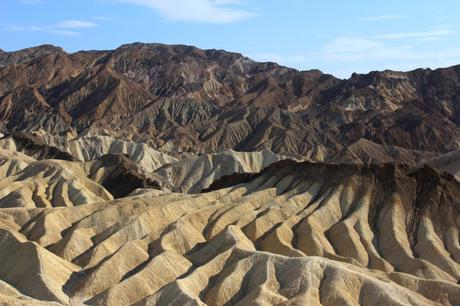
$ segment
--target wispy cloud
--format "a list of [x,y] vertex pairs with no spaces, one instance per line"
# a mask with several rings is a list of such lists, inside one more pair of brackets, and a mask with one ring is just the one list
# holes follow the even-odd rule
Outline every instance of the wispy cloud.
[[93,16],[92,19],[102,21],[107,21],[112,19],[110,17],[102,16]]
[[387,60],[410,60],[414,59],[413,51],[411,46],[391,46],[382,41],[369,38],[346,36],[342,37],[338,37],[325,44],[318,52],[304,54],[286,55],[282,55],[274,53],[260,53],[249,56],[260,61],[272,61],[288,65],[294,65],[308,62],[329,63],[344,63],[367,62],[373,62]]
[[445,16],[441,16],[437,17],[437,19],[445,21],[447,20],[451,20],[452,18],[451,16],[443,15]]
[[388,45],[381,41],[373,39],[357,37],[339,37],[324,45],[321,52],[316,55],[323,61],[334,62],[346,62],[350,63],[355,62],[362,62],[390,60],[401,60],[414,59],[413,55],[412,47],[407,45],[399,46],[394,46]]
[[455,32],[446,28],[422,32],[407,32],[379,35],[368,37],[340,37],[336,38],[324,45],[321,52],[316,55],[324,61],[341,62],[361,62],[365,61],[370,62],[399,61],[416,62],[437,61],[441,62],[444,59],[454,59],[460,62],[460,55],[459,50],[430,51],[430,52],[421,50],[419,45],[408,39],[414,38],[418,41],[423,40],[437,40],[453,34]]
[[256,15],[251,12],[237,7],[242,4],[242,0],[117,0],[120,1],[140,5],[153,9],[166,18],[175,21],[183,21],[203,23],[229,23],[238,21]]
[[98,24],[93,22],[78,20],[65,20],[56,24],[47,26],[35,26],[37,25],[29,26],[11,26],[6,29],[10,31],[23,32],[42,32],[61,35],[72,36],[81,35],[76,30],[80,29],[91,28],[98,26]]
[[20,3],[29,5],[34,4],[38,4],[43,3],[43,0],[18,0]]
[[89,28],[95,27],[99,24],[94,23],[94,22],[78,20],[66,20],[60,22],[54,26],[55,28],[66,29],[70,29]]
[[273,62],[289,66],[296,66],[297,64],[305,62],[307,58],[307,55],[300,54],[296,55],[282,55],[275,53],[256,53],[254,54],[249,54],[248,57],[261,62]]
[[442,39],[440,38],[445,37],[453,34],[455,33],[451,30],[446,28],[442,29],[437,29],[428,31],[418,32],[404,32],[394,33],[379,35],[376,36],[377,39],[404,39],[413,38],[433,40]]
[[34,26],[13,26],[6,28],[6,30],[14,32],[43,32],[47,33],[54,34],[69,36],[76,36],[80,35],[80,33],[75,31],[58,29],[48,28],[50,27]]
[[399,15],[393,14],[395,15],[385,15],[371,16],[363,18],[361,19],[368,21],[380,21],[393,20],[406,19],[409,17],[406,15]]
[[[428,32],[414,32],[398,35],[394,34],[370,36],[371,37],[347,36],[336,37],[324,44],[317,52],[294,54],[261,53],[250,55],[253,59],[261,61],[273,61],[285,65],[302,69],[321,68],[340,77],[348,77],[353,72],[363,72],[367,69],[383,70],[384,69],[407,70],[423,67],[435,68],[456,65],[460,63],[460,48],[440,49],[435,48],[428,50],[416,43],[421,40],[438,39],[436,35],[440,36],[454,34],[453,32],[426,31]],[[416,38],[416,40],[403,40],[403,38]]]

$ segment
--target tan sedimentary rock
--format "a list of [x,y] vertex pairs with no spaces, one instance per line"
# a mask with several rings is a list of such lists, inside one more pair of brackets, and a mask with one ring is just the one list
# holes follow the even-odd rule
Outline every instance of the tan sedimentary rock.
[[0,207],[4,208],[9,207],[49,207],[72,206],[95,202],[111,200],[113,198],[111,194],[105,190],[102,186],[89,179],[81,166],[77,163],[60,160],[49,160],[37,161],[18,152],[13,152],[1,149],[0,152]]
[[1,238],[0,253],[8,262],[24,265],[22,257],[14,254],[32,254],[26,266],[31,270],[40,268],[41,274],[27,273],[10,265],[0,268],[0,279],[20,292],[7,297],[19,303],[24,299],[74,304],[85,303],[92,305],[273,305],[277,304],[340,305],[458,305],[460,301],[460,287],[457,282],[460,274],[460,248],[458,243],[460,186],[458,182],[427,167],[415,171],[394,165],[329,165],[282,161],[273,164],[247,182],[227,188],[200,194],[185,194],[143,189],[121,199],[60,208],[13,208],[2,210],[0,216]]

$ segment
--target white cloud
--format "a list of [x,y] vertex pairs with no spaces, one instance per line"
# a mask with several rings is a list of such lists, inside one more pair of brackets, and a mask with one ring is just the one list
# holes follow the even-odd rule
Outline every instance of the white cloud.
[[97,25],[97,24],[93,22],[78,20],[64,20],[66,21],[62,21],[53,27],[56,27],[54,28],[69,29],[86,28],[90,28],[98,26]]
[[117,0],[120,1],[140,5],[153,9],[166,18],[175,21],[184,21],[206,23],[229,23],[238,21],[255,15],[254,13],[235,7],[243,2],[239,0]]
[[437,19],[445,21],[447,20],[451,20],[453,18],[450,16],[444,15],[446,16],[441,16],[437,17]]
[[19,0],[20,3],[25,4],[29,4],[27,5],[34,4],[39,4],[44,2],[41,0]]
[[70,36],[76,36],[81,34],[75,31],[74,31],[58,29],[54,29],[49,27],[35,26],[14,26],[6,28],[8,31],[19,32],[42,32],[61,35]]
[[292,66],[296,66],[299,64],[304,63],[307,59],[306,55],[299,54],[297,55],[290,55],[288,56],[282,55],[275,53],[255,53],[257,54],[252,54],[248,55],[248,57],[261,62],[274,62],[283,65]]
[[324,47],[325,51],[328,52],[332,51],[335,53],[359,53],[366,52],[370,50],[373,50],[384,47],[382,42],[370,39],[357,37],[340,37],[335,39],[329,43]]
[[379,15],[377,16],[372,16],[363,18],[363,20],[370,21],[379,21],[394,20],[405,19],[409,17],[405,15]]
[[80,34],[79,32],[67,30],[46,30],[44,31],[53,34],[68,36],[79,36]]
[[407,62],[412,63],[439,62],[457,60],[460,64],[460,54],[451,50],[448,52],[425,52],[418,46],[406,42],[402,44],[394,44],[405,39],[415,38],[419,41],[436,41],[454,33],[453,31],[446,29],[439,29],[423,32],[416,32],[396,33],[372,36],[368,37],[350,36],[336,37],[324,45],[319,52],[306,54],[284,55],[273,53],[261,53],[250,56],[258,61],[272,61],[286,65],[291,65],[298,66],[303,64],[312,63],[311,67],[315,67],[315,63],[339,63],[343,64],[364,63],[372,64],[388,62]]
[[93,16],[92,18],[96,20],[105,21],[107,21],[111,19],[110,17],[102,16]]
[[382,70],[386,69],[401,70],[409,70],[428,67],[433,68],[452,66],[460,64],[460,48],[442,49],[428,51],[421,46],[408,44],[394,44],[394,41],[380,40],[375,37],[365,37],[346,36],[333,39],[324,45],[320,51],[312,53],[294,54],[260,53],[249,56],[259,61],[273,61],[285,65],[302,69],[311,69],[318,68],[327,73],[332,73],[340,77],[345,78],[350,76],[352,72],[358,72],[365,73],[371,70]]
[[77,29],[90,28],[98,26],[98,24],[91,22],[79,20],[65,20],[56,24],[47,26],[14,26],[6,28],[10,31],[21,32],[43,32],[53,34],[69,36],[76,36],[81,34],[75,30]]
[[396,45],[388,43],[385,39],[410,38],[414,37],[426,40],[436,40],[441,38],[435,35],[441,36],[450,34],[454,32],[443,32],[439,31],[419,32],[375,36],[371,38],[353,37],[340,37],[335,39],[324,46],[322,51],[315,56],[325,61],[336,62],[381,62],[392,61],[396,62],[400,61],[413,62],[441,62],[444,60],[455,60],[460,62],[460,55],[459,50],[429,51],[429,52],[421,50],[420,47],[409,44]]
[[414,54],[411,46],[391,46],[377,40],[355,37],[339,37],[324,46],[322,51],[316,57],[323,61],[332,62],[345,62],[349,63],[358,62],[372,62],[388,60],[401,60],[414,59],[415,54]]
[[394,33],[379,35],[375,37],[378,39],[406,39],[410,38],[429,39],[438,39],[454,34],[452,30],[444,28],[445,29],[437,29],[428,31],[418,32],[406,32]]

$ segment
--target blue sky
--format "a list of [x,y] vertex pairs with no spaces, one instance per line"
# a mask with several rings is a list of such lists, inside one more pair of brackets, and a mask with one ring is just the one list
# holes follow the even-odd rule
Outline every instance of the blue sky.
[[68,52],[92,49],[112,49],[122,44],[138,41],[193,45],[202,48],[215,48],[238,52],[260,61],[272,61],[301,70],[317,69],[345,78],[353,72],[365,73],[374,70],[407,70],[423,67],[434,68],[460,64],[460,0],[389,0],[383,1],[353,0],[135,0],[0,0],[0,49],[11,51],[46,43],[62,46]]

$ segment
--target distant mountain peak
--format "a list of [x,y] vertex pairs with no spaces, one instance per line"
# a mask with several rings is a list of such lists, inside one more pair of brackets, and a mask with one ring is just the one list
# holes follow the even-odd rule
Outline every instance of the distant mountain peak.
[[[445,153],[460,148],[460,108],[457,103],[460,90],[460,66],[434,70],[416,70],[408,72],[376,71],[366,74],[355,74],[349,79],[341,80],[317,70],[300,71],[273,63],[256,62],[240,54],[216,49],[205,50],[190,46],[136,42],[106,51],[81,51],[68,54],[61,48],[49,44],[2,54],[0,61],[3,77],[0,81],[0,129],[21,131],[41,129],[53,133],[63,133],[103,127],[115,134],[125,134],[130,138],[146,139],[158,146],[164,146],[178,151],[211,152],[227,149],[250,151],[268,148],[275,152],[319,160],[339,154],[345,148],[361,139],[366,139],[378,145],[391,146],[409,150],[403,160],[410,160],[412,151]],[[376,156],[378,149],[366,151],[368,155]],[[352,155],[361,155],[361,148],[356,148]]]

